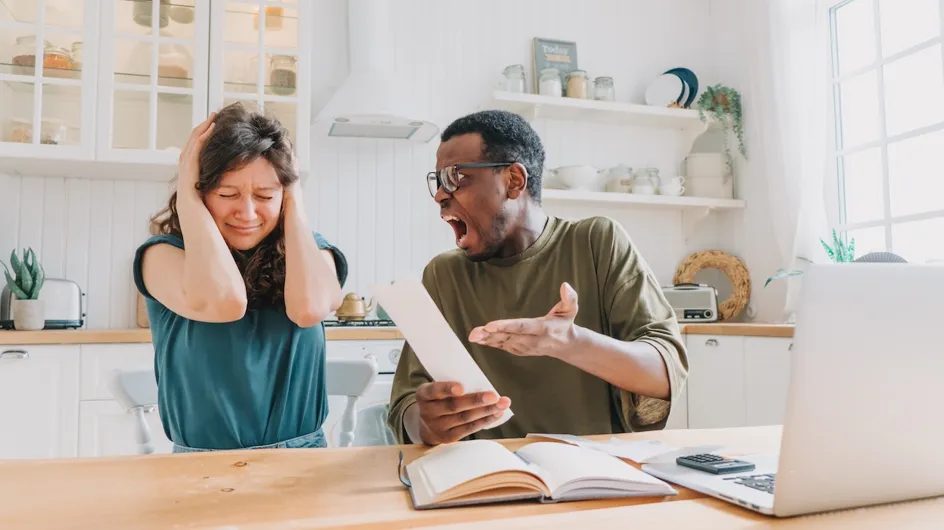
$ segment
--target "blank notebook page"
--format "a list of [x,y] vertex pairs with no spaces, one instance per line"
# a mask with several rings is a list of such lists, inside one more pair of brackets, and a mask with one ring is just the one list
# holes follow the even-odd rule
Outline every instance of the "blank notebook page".
[[429,485],[436,495],[478,477],[494,473],[511,470],[528,471],[528,467],[522,460],[499,444],[488,440],[471,440],[452,444],[439,446],[423,457],[422,467]]
[[554,481],[553,489],[572,481],[589,478],[599,478],[662,486],[663,482],[608,454],[598,451],[556,442],[540,442],[527,445],[517,451],[523,457],[543,469],[548,479]]

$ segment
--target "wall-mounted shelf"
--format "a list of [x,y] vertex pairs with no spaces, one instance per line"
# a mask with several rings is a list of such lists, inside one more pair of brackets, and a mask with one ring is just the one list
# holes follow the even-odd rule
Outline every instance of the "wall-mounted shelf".
[[697,110],[655,107],[646,105],[591,100],[517,93],[496,90],[492,95],[490,107],[511,111],[531,119],[551,119],[607,123],[620,125],[656,127],[703,132],[707,125],[700,120]]
[[714,211],[735,211],[744,209],[746,205],[745,200],[679,196],[645,195],[626,193],[571,190],[543,189],[541,198],[545,204],[596,206],[606,205],[615,207],[650,208],[681,211],[683,227],[686,239],[691,237],[699,221]]

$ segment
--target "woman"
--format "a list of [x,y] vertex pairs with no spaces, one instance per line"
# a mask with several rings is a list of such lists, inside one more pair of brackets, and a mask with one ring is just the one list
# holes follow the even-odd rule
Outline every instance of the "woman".
[[341,304],[341,288],[348,274],[345,256],[310,229],[303,204],[295,160],[286,130],[277,121],[247,111],[239,104],[226,107],[195,128],[180,155],[176,188],[166,208],[152,219],[152,237],[136,250],[133,275],[138,289],[146,299],[155,353],[155,370],[159,391],[158,404],[166,435],[174,442],[174,452],[271,447],[324,447],[326,443],[321,427],[327,413],[324,318]]

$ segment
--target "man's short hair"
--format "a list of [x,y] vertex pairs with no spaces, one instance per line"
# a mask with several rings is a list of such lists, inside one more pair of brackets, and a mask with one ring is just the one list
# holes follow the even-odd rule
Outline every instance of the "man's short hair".
[[536,203],[541,204],[542,177],[544,168],[545,154],[540,137],[524,118],[516,114],[502,110],[483,110],[460,118],[451,123],[442,133],[440,141],[445,142],[456,136],[477,132],[481,136],[484,145],[483,159],[490,162],[519,162],[527,169],[527,192]]

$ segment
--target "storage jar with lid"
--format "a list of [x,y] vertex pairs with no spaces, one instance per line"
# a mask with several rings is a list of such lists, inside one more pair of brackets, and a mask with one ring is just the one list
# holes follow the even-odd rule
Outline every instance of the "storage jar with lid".
[[297,74],[297,57],[289,55],[273,55],[270,61],[270,68],[269,73],[271,90],[274,94],[281,95],[290,95],[294,94],[296,90]]
[[[134,4],[133,18],[134,22],[141,26],[149,28],[152,27],[152,12],[153,0],[137,0]],[[165,28],[169,23],[169,8],[170,0],[160,0],[159,15],[159,28]]]
[[509,92],[522,93],[526,93],[525,84],[525,75],[524,66],[520,64],[506,66],[503,71],[504,81],[504,89]]
[[49,45],[45,48],[43,64],[44,71],[43,77],[70,77],[72,73],[68,72],[73,69],[72,54],[68,49],[61,47]]
[[74,70],[82,70],[83,54],[83,44],[80,40],[72,44],[72,61]]
[[615,91],[612,77],[596,77],[594,84],[594,99],[602,101],[615,101]]
[[[13,69],[13,73],[19,75],[31,75],[34,69],[36,60],[36,44],[37,40],[35,35],[24,35],[16,38],[12,51],[12,63],[15,67]],[[44,40],[43,49],[49,46],[49,42]]]
[[589,92],[589,79],[586,72],[582,70],[575,70],[568,73],[567,78],[566,96],[570,98],[587,99]]
[[555,68],[546,68],[541,70],[539,81],[539,92],[541,95],[554,96],[561,96],[563,91],[561,79],[559,70]]

